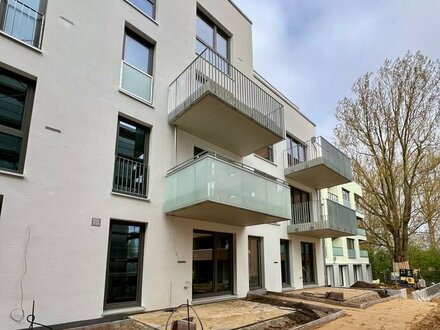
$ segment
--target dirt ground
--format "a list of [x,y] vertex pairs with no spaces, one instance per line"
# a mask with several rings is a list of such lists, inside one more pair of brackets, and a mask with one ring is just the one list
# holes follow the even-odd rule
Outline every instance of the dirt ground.
[[[203,323],[203,328],[212,330],[231,329],[250,324],[271,318],[286,315],[293,311],[280,309],[276,306],[241,300],[235,300],[216,303],[193,306]],[[131,318],[145,324],[162,325],[161,329],[165,329],[166,322],[171,313],[169,312],[159,311],[157,312],[139,314],[131,316]],[[186,308],[181,308],[173,315],[172,320],[182,319],[186,317]],[[189,315],[194,316],[194,314],[191,310]],[[200,329],[199,324],[196,328]],[[193,321],[196,322],[195,316]]]
[[[429,324],[436,324],[431,322],[436,316],[439,320],[440,307],[437,306],[437,315],[435,312],[436,303],[423,302],[407,299],[398,299],[374,305],[364,310],[343,307],[347,315],[318,328],[322,330],[333,330],[348,329],[353,330],[360,329],[377,330],[414,329],[421,330],[430,329],[428,330],[440,329],[440,322],[435,326],[430,326],[424,327],[415,323],[422,322],[424,325]],[[423,320],[427,315],[429,320]]]

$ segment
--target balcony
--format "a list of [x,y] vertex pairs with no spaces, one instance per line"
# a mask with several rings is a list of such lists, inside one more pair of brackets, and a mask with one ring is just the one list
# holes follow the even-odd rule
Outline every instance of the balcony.
[[341,247],[334,246],[332,247],[333,255],[334,256],[342,256],[340,257],[344,256],[343,252],[343,248]]
[[41,43],[44,20],[44,15],[38,11],[39,9],[39,1],[34,1],[31,6],[16,0],[0,0],[0,19],[1,25],[0,27],[1,31],[18,40],[36,48],[41,48]]
[[239,226],[246,226],[283,221],[291,218],[290,201],[290,188],[286,183],[259,171],[215,153],[205,153],[189,160],[168,171],[165,181],[165,189],[164,212],[169,215],[212,222],[228,224]]
[[291,223],[288,227],[288,233],[323,238],[350,236],[356,235],[357,231],[356,222],[355,211],[328,199],[323,199],[321,200],[313,201],[302,203],[292,205],[292,218]]
[[114,175],[113,182],[113,191],[117,193],[127,194],[133,196],[146,198],[148,194],[148,167],[146,164],[134,161],[120,156],[116,156],[115,161]]
[[285,159],[286,163],[285,170],[285,176],[305,185],[317,189],[322,189],[350,182],[353,180],[351,164],[350,159],[338,149],[321,137],[314,137],[303,145],[295,147],[285,150]]
[[366,250],[360,250],[360,257],[363,258],[368,258],[368,251]]
[[250,154],[266,146],[271,145],[284,139],[285,134],[284,125],[284,108],[280,103],[219,55],[210,49],[206,49],[185,69],[169,87],[168,116],[169,123],[177,126],[181,129],[234,153],[241,156]]

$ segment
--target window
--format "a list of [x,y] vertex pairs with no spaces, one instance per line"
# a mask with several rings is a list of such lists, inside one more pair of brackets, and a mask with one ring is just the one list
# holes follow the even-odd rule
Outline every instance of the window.
[[9,0],[7,1],[0,1],[0,27],[3,32],[21,41],[35,47],[40,48],[43,28],[44,14],[46,4],[46,0]]
[[19,173],[23,172],[28,133],[34,90],[34,83],[0,68],[0,169]]
[[0,196],[0,218],[1,216],[2,207],[3,201],[3,197],[5,196],[1,195]]
[[140,306],[141,301],[142,265],[143,257],[144,235],[145,228],[144,224],[134,223],[129,223],[111,220],[110,225],[106,282],[105,309],[132,306]]
[[294,187],[290,187],[291,191],[292,218],[294,224],[306,223],[311,222],[311,218],[312,206],[310,202],[310,193],[306,192]]
[[289,241],[287,240],[280,240],[280,259],[282,286],[285,287],[289,287],[291,286],[290,273],[290,260],[289,245]]
[[274,161],[274,156],[273,145],[262,148],[254,153],[263,158],[272,162]]
[[288,135],[286,135],[287,151],[287,158],[288,166],[292,166],[306,161],[306,147],[298,141],[292,137]]
[[227,35],[217,26],[204,15],[200,12],[197,13],[196,34],[196,53],[199,54],[203,52],[206,48],[210,48],[214,50],[225,59],[229,59],[229,39]]
[[347,248],[353,250],[355,249],[354,239],[347,238]]
[[113,187],[113,191],[142,197],[146,197],[148,192],[148,149],[150,129],[148,128],[123,118],[119,118],[118,123],[118,134],[117,139],[115,163]]
[[153,45],[147,42],[127,29],[125,33],[121,78],[121,89],[131,95],[149,103],[152,103],[152,95],[153,79],[152,74],[153,52]]
[[248,261],[249,283],[249,290],[254,290],[259,289],[263,287],[262,271],[263,267],[262,262],[262,238],[249,236],[248,239]]
[[129,3],[134,7],[144,14],[154,19],[155,17],[155,0],[125,0]]
[[348,207],[351,207],[350,198],[350,192],[347,190],[343,188],[342,189],[342,194],[343,200],[343,204]]

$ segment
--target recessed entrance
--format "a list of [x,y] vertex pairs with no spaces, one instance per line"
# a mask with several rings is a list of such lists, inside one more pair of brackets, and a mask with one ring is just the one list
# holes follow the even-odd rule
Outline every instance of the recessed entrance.
[[193,298],[199,298],[209,296],[227,294],[232,294],[233,290],[233,259],[232,255],[233,249],[233,238],[231,234],[218,233],[201,231],[193,231],[193,280],[192,288]]

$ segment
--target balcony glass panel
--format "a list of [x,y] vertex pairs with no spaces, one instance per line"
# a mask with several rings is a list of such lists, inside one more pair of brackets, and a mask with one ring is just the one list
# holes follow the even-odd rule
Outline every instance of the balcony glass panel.
[[345,255],[343,253],[343,249],[344,248],[340,247],[333,246],[332,248],[333,252],[333,256],[341,256]]
[[153,79],[150,75],[135,68],[129,64],[124,61],[122,63],[121,88],[124,90],[138,97],[147,102],[152,103],[152,89]]
[[288,185],[255,173],[250,169],[239,163],[230,162],[216,154],[209,153],[185,163],[169,171],[166,178],[164,209],[165,213],[197,204],[206,201],[210,201],[286,219],[290,218],[290,191]]

